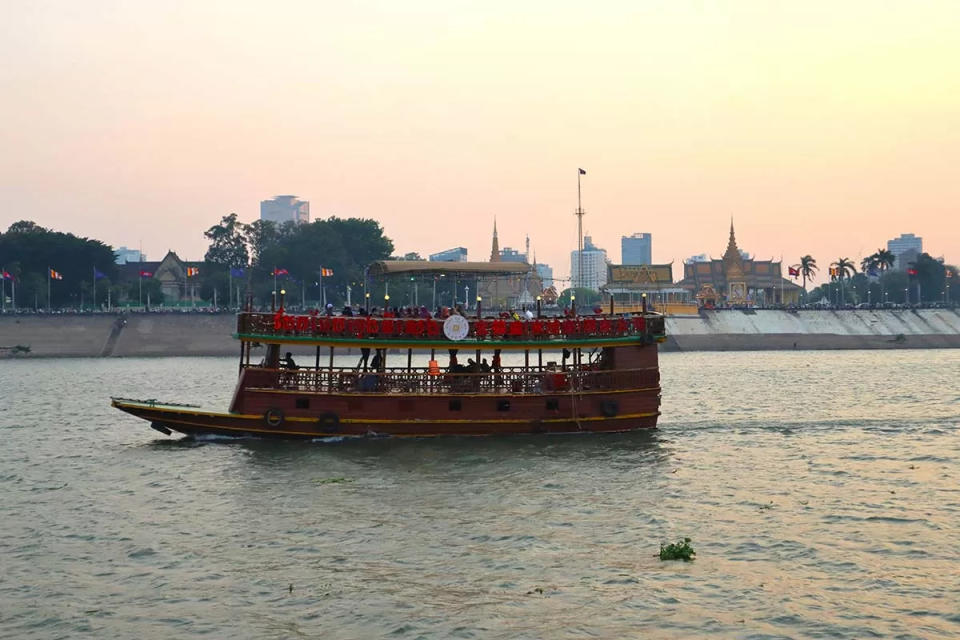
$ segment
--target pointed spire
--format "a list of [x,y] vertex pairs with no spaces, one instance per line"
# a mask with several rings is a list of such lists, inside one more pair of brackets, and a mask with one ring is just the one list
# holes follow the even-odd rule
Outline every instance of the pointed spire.
[[500,255],[496,223],[496,216],[494,219],[493,233],[491,254],[490,258],[490,262],[500,262]]
[[742,257],[736,242],[733,223],[733,219],[731,216],[731,224],[728,245],[722,258],[725,264],[729,266],[735,265],[742,265]]

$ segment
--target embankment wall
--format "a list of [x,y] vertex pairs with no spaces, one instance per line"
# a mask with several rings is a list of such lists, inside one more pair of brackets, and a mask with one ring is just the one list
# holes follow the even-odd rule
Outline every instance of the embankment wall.
[[[664,351],[814,349],[960,348],[960,312],[946,309],[915,310],[773,311],[709,311],[696,316],[670,316],[666,322],[668,341],[661,346]],[[29,346],[31,351],[25,357],[232,356],[239,354],[239,344],[230,337],[236,328],[233,315],[179,314],[132,314],[124,316],[44,316],[40,315],[0,316],[0,347]],[[10,352],[0,348],[0,358]]]

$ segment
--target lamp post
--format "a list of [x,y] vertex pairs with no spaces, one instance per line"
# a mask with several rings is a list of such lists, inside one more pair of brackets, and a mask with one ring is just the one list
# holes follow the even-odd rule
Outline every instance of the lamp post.
[[577,315],[576,308],[576,298],[575,294],[571,291],[571,305],[572,313],[575,317]]
[[647,294],[644,292],[642,295],[642,312],[645,314],[647,311]]
[[365,310],[368,315],[369,315],[370,309],[370,295],[369,291],[364,293],[365,299]]
[[539,295],[536,297],[537,313],[537,317],[538,319],[542,317],[541,314],[541,309],[542,297],[543,296]]
[[481,318],[482,314],[482,297],[478,294],[476,297],[476,303],[477,319]]

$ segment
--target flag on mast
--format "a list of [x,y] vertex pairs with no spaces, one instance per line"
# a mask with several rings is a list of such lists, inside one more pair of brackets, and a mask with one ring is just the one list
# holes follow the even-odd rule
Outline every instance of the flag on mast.
[[323,268],[322,266],[321,271],[321,276],[324,277],[331,277],[335,274],[332,268]]
[[586,175],[586,171],[584,169],[580,168],[577,170],[579,171],[579,175]]
[[49,275],[50,279],[61,280],[63,279],[63,275],[60,273],[51,268],[49,270]]

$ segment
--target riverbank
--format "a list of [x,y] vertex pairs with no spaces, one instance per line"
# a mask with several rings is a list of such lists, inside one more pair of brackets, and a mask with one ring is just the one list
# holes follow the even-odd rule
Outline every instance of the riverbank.
[[[822,311],[736,310],[706,311],[698,315],[668,317],[666,321],[668,340],[660,347],[665,351],[817,350],[854,349],[960,348],[960,312],[948,309],[850,310]],[[233,314],[171,313],[165,314],[88,315],[34,315],[0,316],[0,357],[133,357],[156,356],[231,356],[239,353],[238,343],[231,338],[236,327]],[[13,354],[17,346],[30,348],[28,353]]]

